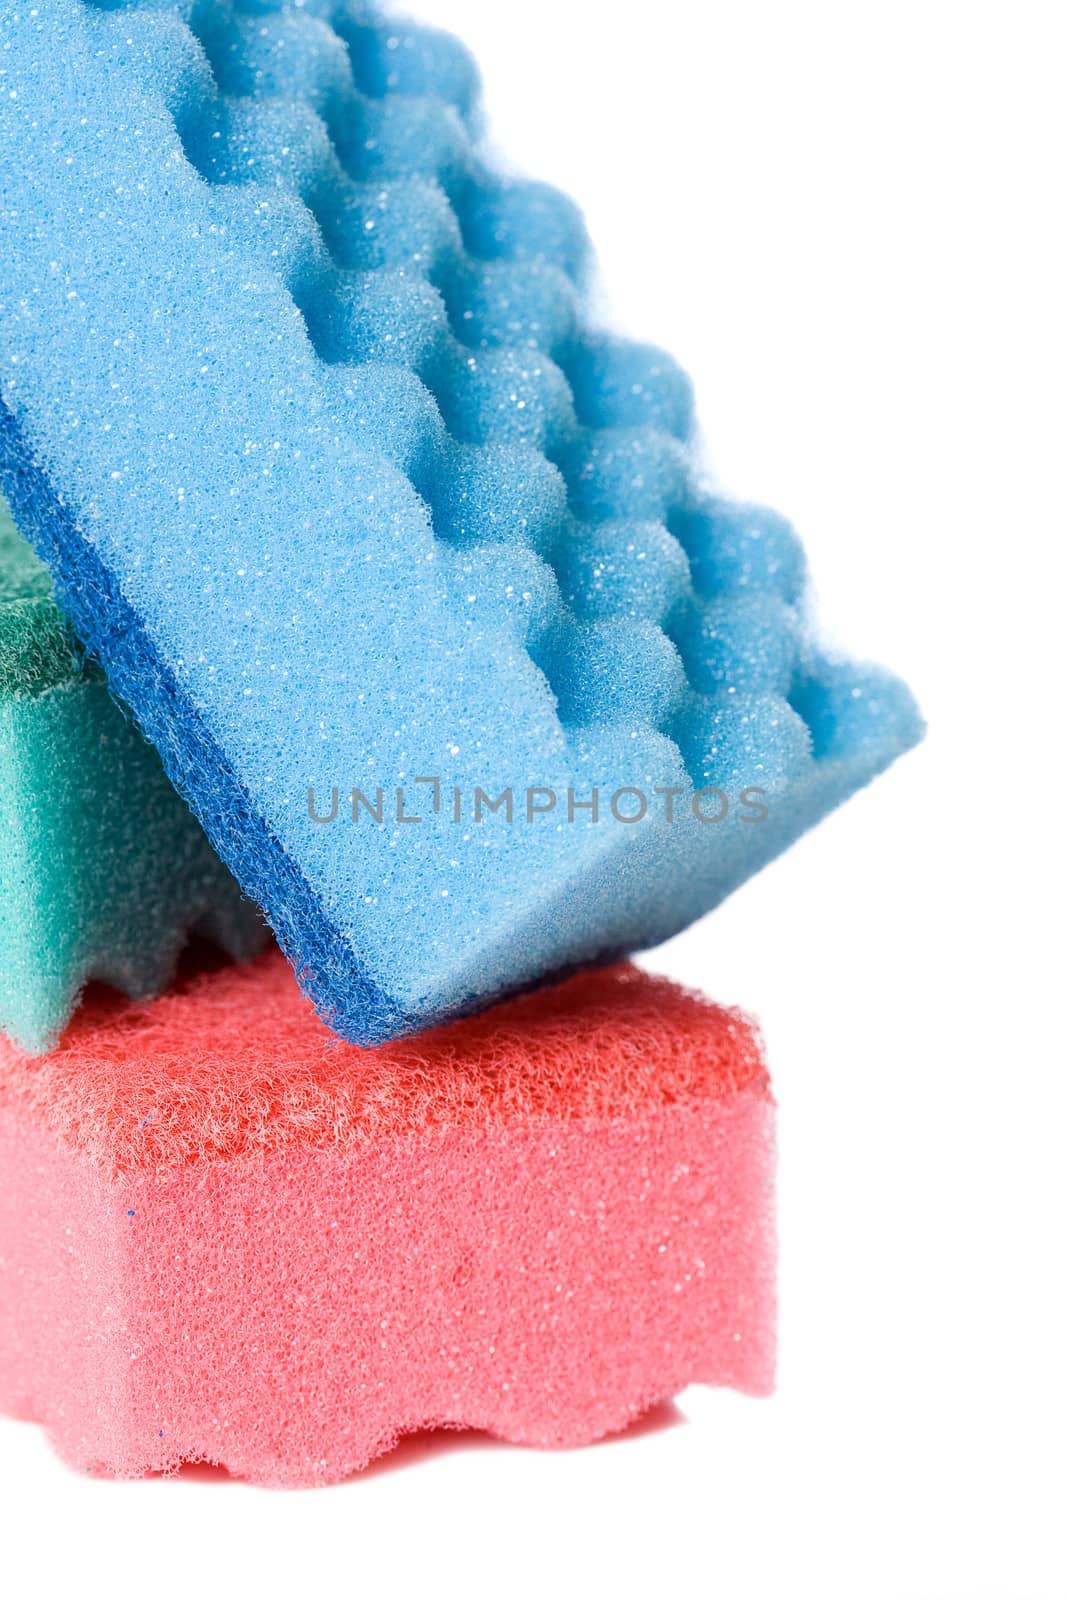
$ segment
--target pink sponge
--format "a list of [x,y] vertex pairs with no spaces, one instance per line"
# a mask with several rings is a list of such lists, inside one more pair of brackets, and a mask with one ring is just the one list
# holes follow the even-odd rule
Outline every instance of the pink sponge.
[[340,1479],[395,1443],[401,1433],[436,1426],[473,1427],[531,1446],[567,1446],[593,1441],[694,1380],[765,1393],[773,1381],[773,1104],[756,1031],[747,1019],[627,966],[588,974],[425,1035],[366,1050],[337,1042],[301,996],[285,962],[274,950],[248,968],[201,973],[150,1005],[92,994],[55,1053],[35,1060],[0,1044],[0,1407],[46,1423],[61,1454],[80,1468],[131,1476],[207,1460],[260,1483],[297,1485]]

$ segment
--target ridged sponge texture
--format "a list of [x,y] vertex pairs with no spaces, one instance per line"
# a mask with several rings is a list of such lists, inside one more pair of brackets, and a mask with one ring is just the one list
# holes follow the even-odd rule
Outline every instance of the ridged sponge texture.
[[50,576],[19,534],[0,500],[0,1029],[29,1051],[54,1046],[86,981],[101,978],[134,998],[154,994],[171,978],[179,952],[190,932],[207,935],[236,958],[248,958],[266,942],[265,926],[166,777],[156,752],[110,697],[102,672],[85,662],[53,597]]
[[266,911],[308,991],[339,1032],[364,1043],[413,1029],[580,962],[657,941],[697,917],[920,736],[913,700],[889,674],[825,659],[804,624],[805,561],[783,518],[709,493],[694,442],[690,383],[668,356],[595,327],[586,300],[588,245],[574,205],[546,186],[499,175],[479,142],[476,70],[455,40],[394,22],[351,0],[99,6],[56,0],[4,14],[0,114],[14,150],[3,201],[10,239],[0,264],[3,339],[0,477],[60,587],[70,617],[241,881]]
[[774,1109],[757,1031],[747,1019],[626,966],[594,971],[418,1037],[365,1050],[336,1040],[300,993],[284,958],[275,950],[245,968],[221,967],[142,1007],[99,992],[87,999],[56,1053],[33,1062],[0,1042],[0,1407],[46,1423],[59,1450],[77,1468],[132,1476],[206,1459],[260,1483],[307,1484],[344,1478],[409,1431],[440,1425],[476,1427],[525,1445],[574,1446],[623,1427],[644,1409],[696,1380],[765,1394],[774,1366]]

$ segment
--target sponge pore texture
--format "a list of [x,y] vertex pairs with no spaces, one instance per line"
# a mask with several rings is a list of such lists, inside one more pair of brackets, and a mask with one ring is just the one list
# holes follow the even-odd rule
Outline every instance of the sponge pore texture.
[[54,1046],[83,986],[91,978],[104,980],[136,998],[154,994],[172,975],[179,951],[190,932],[207,935],[236,958],[248,957],[266,942],[264,921],[217,857],[191,812],[169,784],[156,752],[109,696],[102,672],[84,661],[53,597],[50,577],[15,528],[0,500],[0,1029],[30,1051]]
[[[0,263],[3,339],[0,480],[57,581],[70,617],[239,879],[265,910],[307,990],[338,1032],[366,1043],[439,1020],[571,965],[658,941],[700,915],[920,736],[921,724],[909,693],[884,671],[828,660],[808,637],[803,552],[783,518],[709,493],[694,440],[690,383],[669,356],[596,328],[587,303],[588,244],[575,206],[545,185],[502,176],[487,159],[478,130],[477,71],[458,43],[348,0],[100,6],[57,0],[4,14],[0,115],[18,153],[5,184],[10,241]],[[479,813],[478,790],[516,805]],[[744,789],[758,789],[762,821],[743,808]]]
[[91,992],[55,1053],[33,1060],[0,1041],[0,1406],[46,1424],[61,1454],[78,1468],[130,1476],[206,1459],[263,1484],[304,1484],[341,1479],[413,1429],[470,1426],[538,1447],[582,1444],[613,1430],[694,1380],[764,1394],[774,1380],[773,1106],[758,1035],[749,1020],[624,965],[588,973],[429,1033],[367,1050],[338,1041],[315,1015],[276,949],[249,964],[198,976],[149,1005]]

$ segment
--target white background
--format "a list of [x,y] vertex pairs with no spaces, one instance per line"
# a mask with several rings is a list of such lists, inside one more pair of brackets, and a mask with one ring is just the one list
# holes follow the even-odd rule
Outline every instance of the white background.
[[81,1480],[59,1464],[37,1428],[0,1423],[0,1560],[15,1594],[691,1595],[858,1600],[1024,1600],[1067,1595],[1064,1142],[1062,679],[1065,385],[1062,8],[956,0],[827,3],[421,0],[419,14],[463,34],[483,62],[494,131],[515,165],[565,186],[585,206],[619,324],[674,349],[694,374],[715,466],[725,487],[787,510],[806,539],[828,630],[857,653],[888,661],[914,684],[930,723],[928,743],[705,922],[647,961],[762,1017],[780,1102],[781,1350],[779,1393],[765,1403],[694,1389],[652,1428],[579,1453],[546,1456],[469,1439],[407,1445],[380,1467],[336,1489],[283,1495],[201,1475],[128,1485]]

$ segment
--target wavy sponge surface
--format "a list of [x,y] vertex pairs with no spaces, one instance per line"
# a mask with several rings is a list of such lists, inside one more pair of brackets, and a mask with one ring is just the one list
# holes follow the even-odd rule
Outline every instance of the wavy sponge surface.
[[79,1468],[131,1476],[205,1459],[263,1484],[336,1481],[391,1446],[401,1433],[439,1425],[472,1427],[535,1446],[579,1445],[614,1430],[693,1380],[766,1393],[774,1365],[773,1106],[758,1035],[747,1019],[626,966],[595,971],[415,1038],[366,1050],[339,1042],[316,1016],[279,952],[200,976],[149,1005],[90,995],[55,1053],[34,1061],[0,1044],[0,1406],[46,1424],[61,1454]]
[[369,1043],[440,1020],[549,973],[662,939],[701,914],[920,736],[921,724],[909,693],[887,673],[825,659],[804,623],[805,561],[792,529],[776,514],[715,498],[704,485],[687,378],[667,355],[598,330],[587,307],[587,239],[574,205],[547,186],[500,176],[480,142],[476,69],[454,39],[391,21],[356,0],[99,6],[56,0],[4,14],[0,114],[19,152],[4,185],[9,241],[0,263],[3,331],[0,475],[22,523],[56,576],[66,609],[240,881],[265,910],[308,992],[339,1033]]
[[109,697],[101,671],[83,662],[52,594],[51,578],[18,533],[0,501],[0,1029],[28,1050],[54,1046],[82,987],[90,977],[105,980],[135,998],[153,994],[172,976],[179,951],[190,931],[206,934],[235,957],[248,957],[264,943],[265,931],[258,910],[247,901],[164,774],[157,754]]

